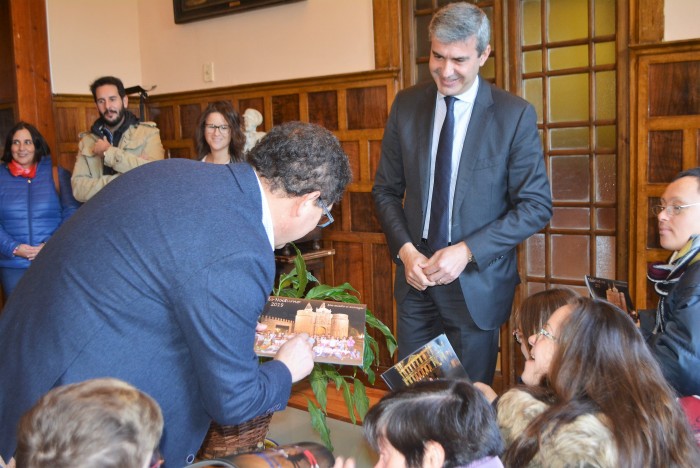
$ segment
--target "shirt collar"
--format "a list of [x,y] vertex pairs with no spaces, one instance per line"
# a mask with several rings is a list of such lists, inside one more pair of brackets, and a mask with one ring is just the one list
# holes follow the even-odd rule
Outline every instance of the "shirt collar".
[[[457,100],[462,101],[469,103],[473,103],[475,101],[479,86],[480,81],[480,77],[477,75],[476,79],[470,88],[462,94],[454,96]],[[443,98],[446,96],[438,91],[437,96],[438,94],[438,100]]]
[[274,232],[272,218],[270,209],[258,174],[254,171],[258,184],[260,191],[261,196],[262,212],[262,223],[265,229],[271,247],[274,252],[275,247],[274,236]]

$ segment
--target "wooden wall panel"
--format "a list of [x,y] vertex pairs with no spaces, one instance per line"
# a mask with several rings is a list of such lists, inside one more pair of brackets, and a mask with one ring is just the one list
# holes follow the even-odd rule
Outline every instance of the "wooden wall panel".
[[175,132],[179,125],[175,125],[175,119],[173,106],[164,106],[160,107],[151,107],[149,114],[149,119],[155,122],[160,130],[161,140],[174,140],[177,138]]
[[288,95],[272,96],[273,120],[273,125],[277,125],[289,121],[296,121],[300,120],[300,105],[299,101],[300,97],[298,94],[290,94]]
[[653,86],[649,88],[649,117],[665,116],[700,115],[700,62],[688,61],[684,62],[655,63],[649,65],[649,83],[663,83],[663,86]]
[[352,192],[348,194],[351,200],[350,206],[352,211],[351,216],[351,229],[355,232],[381,232],[381,228],[375,213],[373,198],[370,192]]
[[182,138],[186,138],[188,137],[193,138],[199,117],[204,107],[196,103],[194,104],[185,104],[180,107],[180,127],[182,134]]
[[341,144],[344,150],[347,155],[349,160],[352,173],[352,177],[353,181],[360,180],[361,176],[361,168],[360,153],[360,149],[358,141],[342,141]]
[[330,130],[336,131],[339,129],[338,114],[338,101],[337,92],[333,91],[322,91],[320,92],[312,92],[308,93],[309,122],[315,123],[324,127]]
[[383,128],[388,116],[387,99],[386,88],[381,86],[371,87],[355,88],[347,90],[347,113],[348,129]]
[[[12,34],[12,23],[10,15],[10,6],[8,1],[0,1],[0,74],[3,78],[0,82],[0,103],[16,103],[16,91],[14,75],[14,58]],[[5,136],[5,130],[0,126],[0,130],[3,130],[1,136]]]

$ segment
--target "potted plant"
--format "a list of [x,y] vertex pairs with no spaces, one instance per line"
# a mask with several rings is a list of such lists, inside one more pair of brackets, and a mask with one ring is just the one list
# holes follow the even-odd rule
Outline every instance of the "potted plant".
[[[340,373],[344,366],[317,362],[308,378],[316,401],[307,398],[307,405],[311,418],[312,427],[317,431],[325,444],[332,452],[333,448],[326,419],[327,413],[327,391],[330,384],[334,384],[337,391],[342,392],[350,420],[354,425],[357,421],[355,410],[362,421],[369,408],[369,402],[363,382],[357,376],[358,369],[364,373],[371,385],[375,382],[376,375],[372,367],[379,364],[379,343],[367,332],[368,328],[378,330],[384,337],[388,351],[392,357],[397,347],[395,337],[386,325],[379,320],[367,308],[366,318],[363,363],[361,367],[352,367],[352,373]],[[354,303],[360,303],[357,291],[347,282],[337,286],[322,285],[307,269],[299,249],[295,245],[296,256],[293,269],[288,273],[281,274],[278,285],[272,293],[276,296]],[[316,285],[307,290],[308,286],[314,282]]]

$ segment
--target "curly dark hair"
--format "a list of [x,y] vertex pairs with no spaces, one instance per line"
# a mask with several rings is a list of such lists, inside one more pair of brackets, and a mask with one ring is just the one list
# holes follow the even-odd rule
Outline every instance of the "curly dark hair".
[[205,138],[204,127],[207,117],[211,114],[216,112],[221,114],[231,128],[231,140],[229,144],[229,152],[232,162],[244,161],[243,149],[245,144],[245,136],[241,127],[242,125],[240,114],[235,110],[229,101],[217,101],[209,104],[200,116],[197,125],[194,136],[198,161],[204,158],[211,150]]
[[34,158],[33,162],[37,163],[45,156],[50,155],[50,149],[46,141],[36,127],[23,121],[20,121],[9,131],[6,138],[4,152],[1,160],[6,164],[12,161],[11,147],[14,134],[21,129],[25,129],[29,131],[35,148]]
[[282,124],[271,129],[248,154],[248,159],[260,176],[266,179],[272,191],[281,190],[290,196],[299,196],[316,191],[320,191],[320,198],[329,206],[338,202],[352,178],[349,162],[337,138],[328,130],[315,124],[294,121]]
[[120,79],[113,76],[105,76],[97,79],[90,85],[90,90],[93,96],[93,98],[96,102],[96,89],[102,86],[107,85],[113,85],[117,88],[119,96],[123,99],[126,95],[125,87]]

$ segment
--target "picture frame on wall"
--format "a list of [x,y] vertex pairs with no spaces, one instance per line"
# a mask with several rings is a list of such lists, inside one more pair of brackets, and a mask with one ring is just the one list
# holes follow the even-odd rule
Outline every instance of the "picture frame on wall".
[[179,24],[202,20],[211,18],[250,10],[260,8],[273,6],[301,1],[302,0],[195,0],[173,0],[174,23]]

